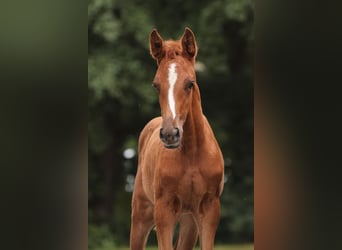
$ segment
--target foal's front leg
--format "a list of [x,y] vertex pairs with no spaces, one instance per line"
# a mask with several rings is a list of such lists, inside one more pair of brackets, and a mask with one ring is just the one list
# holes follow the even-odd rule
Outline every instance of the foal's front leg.
[[197,214],[196,219],[199,225],[200,233],[200,242],[201,250],[212,250],[214,247],[214,243],[216,231],[219,223],[220,213],[220,203],[219,198],[215,197],[216,198],[204,198],[201,204],[199,214]]
[[141,250],[145,249],[146,242],[149,234],[153,226],[153,205],[148,200],[141,197],[136,197],[139,196],[134,194],[133,197],[134,197],[132,205],[132,217],[131,221],[130,242],[130,250]]
[[172,250],[173,248],[172,244],[174,228],[177,221],[178,211],[178,205],[176,199],[167,199],[163,198],[155,201],[154,216],[154,221],[155,223],[158,242],[158,246],[159,250]]

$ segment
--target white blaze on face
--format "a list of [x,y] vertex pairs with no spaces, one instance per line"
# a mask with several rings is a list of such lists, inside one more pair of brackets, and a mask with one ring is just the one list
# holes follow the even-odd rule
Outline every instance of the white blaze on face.
[[177,73],[175,69],[177,64],[173,63],[169,65],[168,72],[168,79],[169,83],[168,96],[168,101],[169,105],[173,118],[174,120],[176,116],[175,107],[174,90],[174,86],[176,82],[177,78]]

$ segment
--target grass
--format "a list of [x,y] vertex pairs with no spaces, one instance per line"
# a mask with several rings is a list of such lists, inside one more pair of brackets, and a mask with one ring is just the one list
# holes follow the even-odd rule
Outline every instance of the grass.
[[[254,250],[254,245],[252,244],[235,244],[233,245],[215,245],[214,249],[217,250]],[[146,250],[157,250],[159,249],[155,246],[156,247],[150,246],[146,247]],[[127,247],[120,247],[119,250],[129,250],[129,248]],[[195,250],[199,250],[199,247],[196,247]]]

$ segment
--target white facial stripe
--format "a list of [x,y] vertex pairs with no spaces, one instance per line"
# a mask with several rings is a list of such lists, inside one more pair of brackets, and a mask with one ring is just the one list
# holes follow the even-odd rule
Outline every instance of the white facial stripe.
[[168,100],[170,109],[173,116],[173,119],[175,119],[176,115],[175,108],[174,91],[174,86],[176,82],[177,78],[177,74],[175,69],[176,65],[177,64],[173,63],[169,65],[168,72],[168,79],[169,83],[168,96]]

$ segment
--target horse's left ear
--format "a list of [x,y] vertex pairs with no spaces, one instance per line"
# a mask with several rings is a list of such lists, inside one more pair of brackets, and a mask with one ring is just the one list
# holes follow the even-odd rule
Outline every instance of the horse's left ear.
[[156,29],[155,30],[154,28],[150,34],[149,42],[150,40],[150,53],[152,57],[156,60],[157,60],[158,65],[164,55],[163,46],[163,40],[162,38]]
[[190,59],[194,59],[196,57],[197,53],[197,47],[195,37],[192,31],[187,26],[181,38],[182,50],[183,48],[183,54]]

